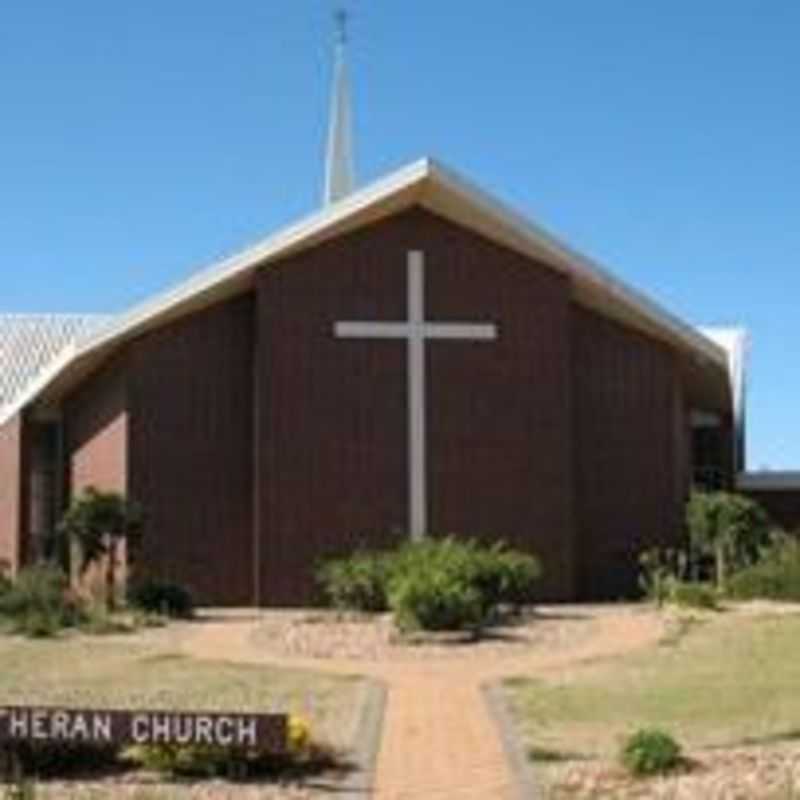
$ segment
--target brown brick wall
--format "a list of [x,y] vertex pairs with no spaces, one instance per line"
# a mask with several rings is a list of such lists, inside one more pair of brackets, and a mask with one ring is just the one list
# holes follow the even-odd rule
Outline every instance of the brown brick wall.
[[124,355],[88,379],[64,403],[64,441],[67,458],[69,492],[74,497],[90,486],[106,491],[128,493],[128,415],[126,359]]
[[248,295],[218,305],[149,334],[131,345],[129,385],[130,494],[145,507],[146,520],[140,559],[152,573],[188,584],[200,602],[225,605],[253,603],[253,385],[253,297]]
[[502,537],[510,544],[541,555],[545,571],[540,590],[542,599],[569,599],[573,593],[572,459],[569,444],[572,437],[568,281],[550,268],[540,265],[462,229],[429,218],[422,226],[428,261],[428,313],[432,319],[450,321],[495,321],[499,327],[498,340],[488,343],[436,342],[429,347],[428,378],[430,473],[430,515],[433,533],[453,532],[489,538]]
[[[572,304],[568,280],[556,272],[420,209],[415,208],[261,270],[256,291],[157,329],[130,344],[108,367],[86,381],[64,406],[73,491],[90,484],[125,491],[144,506],[147,519],[140,558],[151,572],[189,585],[202,603],[294,605],[318,598],[312,575],[318,560],[360,546],[381,547],[404,541],[408,527],[406,342],[336,339],[332,327],[337,320],[401,320],[406,316],[406,262],[409,249],[426,252],[426,318],[436,321],[496,322],[500,337],[494,342],[428,342],[427,389],[429,526],[431,533],[499,537],[541,556],[546,570],[540,596],[549,599],[617,597],[635,588],[635,557],[645,545],[673,540],[680,530],[682,500],[688,484],[687,380],[670,348]],[[0,431],[0,460],[13,452],[12,434]],[[717,400],[716,377],[699,394]]]
[[262,572],[262,599],[267,603],[297,603],[313,598],[312,563],[325,554],[344,552],[359,543],[375,547],[403,541],[407,527],[407,474],[406,349],[405,342],[336,339],[332,332],[336,320],[396,320],[406,318],[406,255],[411,248],[425,250],[428,319],[497,322],[501,338],[491,343],[437,342],[428,343],[429,513],[431,532],[506,537],[511,543],[540,553],[548,573],[543,595],[568,598],[572,590],[568,312],[568,284],[553,272],[423,211],[412,210],[263,270],[259,285],[258,433],[257,483]]
[[800,533],[800,490],[750,490],[743,492],[760,504],[767,512],[774,523],[787,531]]
[[636,591],[637,555],[646,546],[678,540],[681,529],[681,508],[686,479],[685,436],[681,417],[683,413],[682,391],[676,356],[664,346],[582,308],[573,307],[574,441],[576,505],[578,517],[578,561],[581,599],[618,598]]
[[18,414],[0,428],[0,569],[8,567],[13,574],[19,567],[24,502],[22,481],[23,467],[23,449],[22,445],[23,431],[22,417]]

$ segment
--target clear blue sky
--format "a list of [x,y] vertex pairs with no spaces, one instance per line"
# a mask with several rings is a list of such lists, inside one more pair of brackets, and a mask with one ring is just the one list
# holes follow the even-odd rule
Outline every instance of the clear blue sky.
[[[359,176],[365,182],[425,154],[440,158],[600,261],[693,324],[743,324],[752,334],[748,432],[750,466],[800,467],[800,435],[796,410],[800,393],[800,223],[800,4],[795,0],[543,1],[354,0],[351,54]],[[116,311],[310,211],[318,204],[331,66],[331,2],[260,0],[140,0],[136,3],[30,0],[2,4],[0,25],[0,310]]]

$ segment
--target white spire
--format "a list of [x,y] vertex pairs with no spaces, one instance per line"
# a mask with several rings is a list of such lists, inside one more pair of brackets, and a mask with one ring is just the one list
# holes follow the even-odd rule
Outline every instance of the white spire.
[[328,205],[337,201],[350,193],[355,185],[352,145],[352,133],[349,84],[345,59],[345,46],[347,42],[347,13],[343,10],[336,12],[337,34],[333,91],[325,170],[325,181],[323,203]]

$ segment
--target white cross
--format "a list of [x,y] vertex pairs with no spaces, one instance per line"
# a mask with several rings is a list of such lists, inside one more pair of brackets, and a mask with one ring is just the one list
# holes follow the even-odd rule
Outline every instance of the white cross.
[[420,251],[410,251],[408,255],[407,276],[407,321],[400,322],[354,321],[341,321],[334,324],[334,334],[341,338],[405,339],[407,343],[407,392],[409,451],[409,532],[412,539],[422,538],[427,532],[426,436],[425,339],[489,341],[497,338],[497,326],[493,324],[467,323],[438,323],[425,321],[424,274],[424,254]]

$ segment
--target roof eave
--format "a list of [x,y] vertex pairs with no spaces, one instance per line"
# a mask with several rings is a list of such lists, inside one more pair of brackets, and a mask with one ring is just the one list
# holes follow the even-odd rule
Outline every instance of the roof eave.
[[[450,169],[432,160],[430,166],[433,185],[440,185],[478,207],[500,227],[511,232],[504,243],[529,255],[537,255],[553,267],[574,277],[577,300],[629,323],[638,321],[650,333],[662,339],[666,339],[701,358],[727,368],[727,355],[724,349],[696,329],[665,309],[642,293],[616,279],[605,267],[577,251],[530,220]],[[619,305],[626,313],[621,315],[615,305]]]
[[64,379],[65,374],[72,366],[95,358],[99,363],[109,348],[120,345],[155,328],[245,290],[250,286],[255,270],[267,264],[313,246],[415,204],[418,200],[422,185],[431,172],[429,159],[420,159],[332,205],[321,210],[225,260],[215,263],[184,281],[129,310],[96,334],[88,337],[70,351],[68,358],[60,358],[13,403],[0,410],[0,427],[51,387],[70,386],[69,381]]
[[728,364],[724,349],[637,291],[616,280],[608,271],[440,163],[426,157],[316,213],[236,255],[199,272],[191,278],[137,306],[81,343],[67,360],[62,359],[15,402],[0,413],[0,425],[52,386],[68,386],[63,376],[75,363],[88,364],[101,360],[109,350],[148,331],[249,288],[255,269],[416,204],[428,206],[441,212],[448,196],[452,215],[454,207],[462,203],[462,213],[471,212],[477,230],[509,247],[545,260],[550,266],[573,277],[577,300],[643,329],[723,368]]

